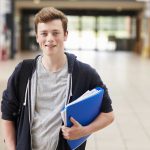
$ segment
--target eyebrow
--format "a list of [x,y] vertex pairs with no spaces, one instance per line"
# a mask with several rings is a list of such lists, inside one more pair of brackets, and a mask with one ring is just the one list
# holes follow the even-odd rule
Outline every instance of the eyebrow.
[[[52,30],[52,32],[59,32],[61,31],[57,29],[53,29],[55,30]],[[41,32],[48,32],[48,30],[40,30],[42,31],[38,31]]]
[[41,32],[47,32],[47,30],[40,30],[42,31],[38,31]]

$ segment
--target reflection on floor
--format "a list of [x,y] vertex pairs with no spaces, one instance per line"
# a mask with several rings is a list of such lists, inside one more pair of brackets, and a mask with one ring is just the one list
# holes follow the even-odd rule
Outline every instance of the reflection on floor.
[[[80,51],[71,51],[78,56],[78,59],[88,63],[96,69],[107,86],[111,97],[112,98],[115,115],[115,119],[114,123],[110,126],[98,132],[93,134],[89,139],[87,145],[87,150],[150,150],[150,120],[148,119],[150,114],[150,94],[149,90],[150,86],[150,60],[144,59],[132,53],[126,52],[112,52],[108,53],[104,52]],[[6,81],[8,77],[14,68],[15,65],[24,58],[33,58],[36,54],[34,53],[32,54],[25,54],[17,55],[16,60],[12,60],[0,62],[0,97],[3,90],[6,85]],[[4,150],[4,146],[2,140],[2,136],[0,132],[0,149]]]

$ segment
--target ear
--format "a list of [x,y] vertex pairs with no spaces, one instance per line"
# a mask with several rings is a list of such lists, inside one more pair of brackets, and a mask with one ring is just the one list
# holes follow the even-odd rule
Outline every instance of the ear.
[[39,43],[38,38],[37,32],[36,34],[35,32],[36,42]]
[[64,41],[66,41],[68,36],[68,32],[67,30],[64,34]]

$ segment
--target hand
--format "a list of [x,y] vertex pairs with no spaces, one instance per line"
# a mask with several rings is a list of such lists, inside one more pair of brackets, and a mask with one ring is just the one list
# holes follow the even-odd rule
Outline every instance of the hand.
[[64,138],[68,140],[73,140],[78,139],[86,135],[86,131],[84,126],[83,126],[72,117],[71,116],[70,120],[73,124],[73,126],[71,128],[64,126],[61,127],[63,134]]

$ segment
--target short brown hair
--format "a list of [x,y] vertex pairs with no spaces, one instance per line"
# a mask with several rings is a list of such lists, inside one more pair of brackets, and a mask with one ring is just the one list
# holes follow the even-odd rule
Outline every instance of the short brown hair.
[[56,20],[54,19],[59,19],[61,20],[64,32],[64,34],[67,30],[67,26],[68,20],[65,14],[59,10],[52,7],[46,7],[42,9],[36,14],[34,19],[35,31],[37,34],[37,27],[38,23],[45,23],[49,21]]

